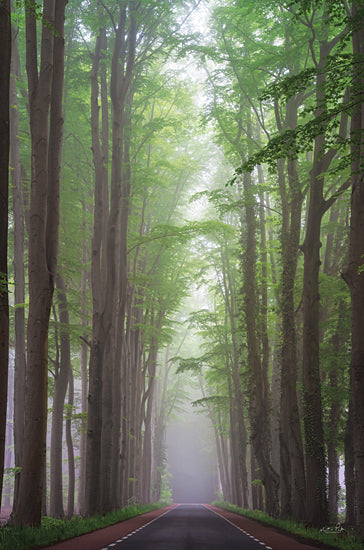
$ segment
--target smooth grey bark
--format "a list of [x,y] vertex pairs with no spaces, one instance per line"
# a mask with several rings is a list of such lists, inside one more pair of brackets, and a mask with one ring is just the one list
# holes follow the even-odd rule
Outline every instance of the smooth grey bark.
[[[87,370],[88,352],[88,346],[87,336],[85,331],[82,338],[81,349],[81,408],[82,418],[80,432],[80,446],[78,494],[78,512],[83,515],[84,508],[85,486],[85,473],[86,451],[86,443],[87,421],[85,417],[87,413],[88,374]],[[86,270],[87,256],[87,247],[85,242],[83,248],[83,269],[81,285],[81,312],[82,318],[81,323],[84,331],[88,325],[87,304],[87,298],[86,294],[87,284],[87,274]]]
[[56,366],[53,403],[50,457],[50,516],[58,518],[64,518],[63,493],[63,434],[64,412],[65,399],[70,377],[71,365],[71,355],[69,329],[69,318],[66,288],[65,283],[61,275],[57,272],[56,279],[58,308],[60,327],[59,331],[60,339],[60,357],[59,362]]
[[0,377],[2,382],[0,388],[0,504],[1,500],[4,466],[5,442],[6,427],[8,376],[9,346],[9,312],[8,289],[8,265],[7,261],[8,243],[8,218],[9,152],[10,148],[9,117],[10,75],[11,51],[11,35],[10,2],[5,0],[0,3],[0,95],[1,99],[0,112]]
[[[27,2],[26,20],[28,92],[29,96],[32,151],[32,176],[29,224],[29,302],[27,370],[23,459],[20,480],[19,497],[15,514],[15,522],[19,525],[39,525],[41,520],[43,479],[45,464],[47,412],[47,370],[48,355],[47,351],[49,318],[53,293],[58,249],[59,197],[59,170],[63,120],[61,114],[63,82],[63,31],[66,1],[44,0],[40,64],[40,69],[38,74],[37,28],[34,1]],[[51,120],[49,120],[49,111],[51,107]],[[55,93],[52,98],[52,86]],[[53,28],[57,30],[56,37]],[[49,125],[52,131],[49,135]]]
[[105,255],[105,245],[104,220],[108,213],[108,206],[104,202],[105,195],[104,191],[106,175],[104,161],[100,141],[99,116],[99,108],[98,104],[99,90],[98,77],[104,29],[100,29],[95,45],[95,49],[90,77],[91,83],[91,116],[92,146],[94,169],[94,219],[91,258],[92,319],[92,332],[89,367],[88,408],[85,467],[85,493],[82,511],[83,515],[94,515],[100,511],[100,476],[102,413],[102,364],[104,344],[103,339],[103,314],[104,304],[103,255]]
[[69,370],[68,397],[68,409],[66,415],[66,427],[65,425],[68,462],[68,488],[67,511],[68,520],[72,518],[74,514],[75,492],[75,462],[73,441],[72,434],[72,417],[74,405],[74,379],[72,369],[71,367]]
[[[16,78],[20,78],[20,63],[17,45],[17,31],[12,27],[12,55],[10,89],[11,104],[10,113],[10,142],[11,164],[11,177],[13,201],[14,223],[14,253],[13,257],[14,277],[14,303],[15,307],[14,320],[15,339],[14,390],[14,465],[16,469],[21,467],[24,430],[24,411],[26,371],[25,312],[25,273],[24,250],[24,216],[19,136],[19,117]],[[19,487],[20,473],[15,473],[13,510],[16,509],[17,498]]]

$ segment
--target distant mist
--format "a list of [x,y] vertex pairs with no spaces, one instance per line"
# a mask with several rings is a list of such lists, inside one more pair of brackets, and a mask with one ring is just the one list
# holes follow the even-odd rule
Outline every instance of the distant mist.
[[185,414],[171,424],[167,431],[167,451],[169,470],[172,476],[171,483],[173,501],[177,503],[207,503],[212,501],[216,498],[217,482],[216,453],[213,431],[208,420],[204,415],[192,411]]

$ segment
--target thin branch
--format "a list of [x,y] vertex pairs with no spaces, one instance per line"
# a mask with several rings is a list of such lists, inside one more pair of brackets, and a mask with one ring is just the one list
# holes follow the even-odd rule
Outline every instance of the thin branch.
[[82,335],[79,336],[80,340],[82,340],[91,350],[92,345],[90,341],[85,337]]

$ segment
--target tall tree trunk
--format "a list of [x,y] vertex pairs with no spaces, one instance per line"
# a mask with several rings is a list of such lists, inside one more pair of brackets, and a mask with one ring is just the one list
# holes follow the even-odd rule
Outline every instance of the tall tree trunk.
[[[364,272],[363,268],[364,246],[364,192],[363,169],[364,149],[363,128],[364,112],[363,89],[363,60],[355,64],[353,77],[352,94],[355,98],[355,106],[351,121],[352,145],[351,144],[352,162],[351,170],[352,181],[349,262],[344,278],[349,286],[351,297],[351,329],[352,333],[351,360],[351,393],[352,403],[356,494],[357,524],[360,534],[364,538],[364,389],[364,341],[363,337],[364,321]],[[357,0],[352,3],[352,13],[355,23],[352,41],[354,55],[364,56],[364,20],[362,10],[362,3]]]
[[170,346],[168,343],[166,350],[164,362],[162,392],[156,392],[157,403],[155,417],[155,423],[153,438],[153,462],[152,493],[152,502],[159,502],[161,497],[162,481],[162,474],[165,463],[166,454],[165,451],[165,440],[166,418],[167,394],[167,389],[170,370],[169,354]]
[[[315,138],[313,162],[310,174],[310,195],[308,209],[305,238],[303,246],[304,258],[303,297],[303,412],[305,439],[306,477],[306,522],[310,525],[319,527],[328,522],[328,507],[326,489],[326,461],[322,417],[322,408],[319,351],[319,336],[320,306],[319,283],[321,237],[321,223],[323,215],[336,199],[339,194],[334,194],[330,200],[324,200],[324,187],[325,175],[337,150],[332,148],[325,152],[326,146],[324,133]],[[325,72],[323,71],[317,75],[316,88],[316,101],[317,107],[316,116],[323,112],[325,104]],[[323,67],[333,47],[333,42],[329,43],[325,35],[320,44],[320,53],[317,67]],[[341,119],[340,134],[344,133],[342,137],[346,136],[347,119],[345,114]]]
[[91,259],[92,318],[92,335],[89,368],[89,382],[88,405],[86,451],[85,464],[85,490],[84,505],[82,509],[83,515],[90,516],[100,512],[100,470],[101,448],[102,405],[102,375],[103,341],[102,323],[103,299],[102,255],[105,254],[104,243],[105,236],[103,232],[104,218],[108,211],[108,207],[104,202],[104,181],[105,177],[104,164],[100,142],[98,97],[99,97],[98,75],[101,55],[102,37],[105,29],[101,29],[96,41],[90,78],[91,82],[91,116],[92,146],[94,169],[94,220]]
[[328,515],[326,489],[326,464],[322,417],[321,386],[319,363],[319,324],[320,308],[319,285],[320,251],[321,244],[320,237],[320,231],[322,215],[323,187],[324,180],[320,158],[323,148],[323,135],[316,139],[316,156],[311,173],[311,188],[304,247],[303,315],[303,396],[306,462],[306,520],[309,525],[321,526],[328,522]]
[[[324,199],[324,187],[325,175],[337,153],[336,145],[328,149],[325,133],[315,137],[312,168],[310,174],[310,195],[307,218],[305,240],[303,245],[304,259],[303,294],[303,408],[305,444],[306,472],[306,523],[318,527],[328,522],[328,507],[326,491],[326,465],[325,446],[323,436],[319,346],[320,330],[319,332],[320,310],[319,281],[321,237],[321,223],[323,215],[335,202],[350,183],[347,179],[328,199]],[[325,112],[326,98],[325,92],[326,80],[325,70],[320,70],[325,66],[328,57],[341,37],[337,35],[329,41],[327,35],[328,25],[322,27],[323,33],[320,43],[319,60],[316,64],[318,71],[315,91],[316,117]],[[340,118],[338,132],[339,136],[337,142],[347,137],[348,116],[344,110]],[[325,5],[322,19],[328,21]]]
[[74,405],[74,379],[72,369],[71,367],[69,370],[68,399],[68,409],[66,417],[66,437],[68,460],[68,493],[67,516],[70,520],[74,514],[75,490],[75,468],[74,451],[72,435],[72,417]]
[[[26,367],[25,326],[25,274],[24,251],[24,217],[19,136],[19,118],[16,79],[20,77],[20,62],[15,29],[11,29],[13,34],[12,58],[10,88],[11,100],[10,121],[11,176],[13,195],[14,229],[14,303],[15,307],[14,318],[15,341],[14,388],[14,468],[21,468],[24,431],[24,411]],[[15,511],[19,487],[20,473],[15,473],[13,510]]]
[[5,440],[6,428],[7,400],[9,349],[9,315],[8,292],[8,268],[7,264],[8,242],[8,198],[9,176],[9,149],[10,145],[9,122],[9,97],[11,50],[10,0],[0,2],[0,95],[1,99],[0,106],[0,377],[1,381],[0,390],[0,504],[1,500],[4,466]]
[[232,379],[234,391],[234,412],[236,427],[236,432],[238,451],[238,463],[240,482],[239,484],[241,488],[238,498],[244,508],[248,508],[248,490],[246,460],[247,444],[247,432],[244,417],[244,399],[240,375],[240,366],[238,348],[236,321],[237,309],[235,305],[235,291],[231,277],[231,270],[230,268],[228,254],[223,252],[222,256],[224,293],[226,313],[229,317],[231,330],[231,337],[233,349],[232,372]]
[[[116,250],[117,241],[116,237],[121,209],[123,179],[122,175],[125,170],[125,126],[125,101],[130,86],[134,64],[137,28],[135,16],[135,6],[132,1],[128,7],[122,6],[120,10],[118,27],[116,31],[111,73],[110,94],[112,104],[113,126],[113,136],[110,208],[107,225],[106,254],[107,269],[105,303],[103,315],[103,332],[105,339],[103,368],[101,450],[101,476],[100,481],[102,510],[106,511],[112,509],[111,494],[111,480],[113,444],[113,387],[113,373],[115,368],[119,368],[119,364],[115,364],[115,343],[112,337],[114,333],[112,329],[114,317],[117,311],[115,306],[117,289]],[[127,41],[124,40],[127,27]],[[128,180],[127,185],[129,189],[130,181]],[[129,190],[126,199],[128,203]],[[126,235],[120,238],[126,239]]]
[[[226,434],[222,431],[221,427],[218,436],[219,436],[221,452],[221,459],[222,461],[221,466],[224,473],[224,479],[225,481],[222,488],[223,490],[223,496],[225,501],[231,502],[231,478],[229,470],[228,451]],[[218,414],[219,418],[219,423],[221,426],[221,421],[220,414]],[[249,493],[247,496],[249,503]]]
[[[157,361],[158,353],[158,336],[153,336],[151,341],[147,363],[148,388],[143,397],[143,402],[146,403],[146,409],[144,413],[144,425],[142,465],[142,493],[143,503],[151,503],[152,460],[152,419]],[[153,314],[151,324],[158,335],[161,329],[164,312],[159,312],[155,324]]]
[[350,399],[348,409],[347,422],[346,422],[344,443],[345,463],[345,478],[346,500],[346,515],[345,524],[352,527],[356,525],[356,507],[355,484],[354,446],[353,422],[352,415],[352,403]]
[[122,353],[121,357],[122,363],[122,368],[121,381],[123,389],[122,393],[121,412],[122,412],[120,452],[120,480],[121,502],[121,506],[126,506],[129,498],[128,491],[129,465],[128,459],[130,442],[129,431],[130,422],[129,411],[129,402],[128,395],[130,384],[130,364],[128,359],[126,334],[122,334]]
[[[45,461],[46,429],[47,421],[48,328],[56,268],[58,247],[59,197],[59,172],[63,122],[61,114],[63,82],[63,32],[66,1],[44,0],[42,36],[40,62],[40,71],[38,76],[35,2],[27,2],[26,13],[27,64],[32,150],[32,173],[29,244],[29,297],[28,342],[24,445],[18,504],[15,515],[16,523],[22,525],[39,525],[41,517],[43,476]],[[48,137],[49,107],[51,106],[51,119],[49,124],[52,131]],[[52,97],[52,85],[54,93]]]
[[[85,417],[87,410],[88,375],[87,370],[88,350],[88,346],[86,338],[86,331],[84,332],[81,347],[81,410],[82,416],[80,432],[79,467],[78,500],[78,512],[82,515],[84,511],[85,483],[86,443],[87,421]],[[86,328],[88,324],[87,317],[87,298],[86,294],[87,282],[87,273],[86,269],[87,249],[86,243],[84,243],[83,250],[83,270],[81,286],[81,312],[82,318],[81,322],[83,327]]]
[[60,328],[60,362],[59,369],[56,375],[55,380],[52,417],[51,445],[50,456],[50,516],[58,518],[64,518],[63,493],[63,430],[65,398],[70,376],[71,365],[70,360],[71,352],[70,348],[69,325],[69,317],[66,290],[66,287],[62,276],[58,273],[56,276],[56,280]]
[[272,365],[271,388],[271,406],[272,410],[271,417],[271,429],[272,451],[272,465],[275,471],[280,471],[280,453],[279,430],[280,417],[281,383],[281,348],[279,336],[281,332],[278,319],[276,323],[275,333],[276,335],[274,343]]
[[[9,365],[8,382],[8,393],[7,416],[7,420],[5,445],[5,450],[4,465],[5,469],[13,467],[13,417],[14,379],[14,370],[11,364]],[[8,477],[4,485],[3,492],[4,490],[3,498],[4,508],[9,511],[11,504],[12,480]]]
[[[298,521],[304,517],[305,495],[305,475],[301,427],[297,399],[297,348],[296,319],[294,297],[294,288],[300,239],[301,215],[303,197],[296,168],[296,161],[287,160],[288,191],[282,159],[278,163],[278,171],[282,210],[282,273],[281,277],[282,291],[281,303],[282,321],[282,348],[280,426],[280,439],[281,513],[282,517],[292,517]],[[294,98],[288,102],[286,110],[286,126],[293,129],[297,123],[298,100]]]
[[256,224],[255,203],[252,188],[251,175],[244,171],[243,178],[243,183],[245,207],[245,217],[246,231],[242,239],[245,245],[245,249],[243,257],[243,277],[244,309],[248,350],[250,395],[249,412],[251,431],[251,440],[254,453],[258,462],[266,496],[266,509],[268,514],[277,517],[279,510],[278,500],[279,480],[278,475],[273,469],[271,463],[271,445],[270,441],[269,396],[268,373],[263,371],[258,343],[256,322],[258,311],[257,306],[256,271]]
[[[341,413],[341,405],[334,397],[330,407],[328,426],[327,447],[328,475],[328,505],[329,519],[330,523],[336,523],[338,515],[339,481],[339,456],[337,448],[338,446],[338,430]],[[339,386],[339,379],[337,365],[329,372],[329,378],[330,388],[333,394],[337,393]],[[342,347],[342,337],[343,332],[337,333],[333,337],[336,341],[333,346],[333,350],[339,358]]]
[[141,502],[142,480],[142,467],[141,463],[142,451],[142,428],[143,418],[142,403],[143,387],[146,373],[142,371],[143,351],[141,330],[140,326],[136,328],[133,324],[140,325],[143,321],[143,314],[139,302],[131,309],[133,322],[129,325],[130,337],[130,362],[131,374],[129,395],[130,435],[131,439],[129,449],[130,449],[129,460],[129,498],[133,502]]

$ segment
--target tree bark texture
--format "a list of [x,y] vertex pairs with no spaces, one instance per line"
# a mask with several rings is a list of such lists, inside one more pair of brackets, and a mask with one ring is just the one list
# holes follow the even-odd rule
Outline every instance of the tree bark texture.
[[92,334],[89,369],[89,382],[87,428],[85,468],[85,490],[84,505],[82,509],[83,515],[90,516],[100,512],[100,471],[101,449],[102,401],[102,370],[103,348],[102,315],[104,304],[103,300],[102,257],[105,253],[105,235],[103,231],[104,219],[108,212],[108,207],[104,202],[104,186],[105,182],[104,161],[101,150],[99,124],[99,107],[98,102],[99,92],[98,77],[100,61],[103,29],[101,29],[96,41],[90,78],[91,82],[91,116],[92,146],[94,169],[94,221],[92,242],[91,263],[92,315]]
[[[26,56],[30,113],[30,122],[32,149],[32,162],[31,195],[29,230],[29,293],[28,342],[24,441],[23,458],[18,501],[15,517],[16,523],[22,525],[39,525],[41,517],[43,478],[45,463],[46,427],[47,423],[48,327],[54,284],[58,247],[59,193],[59,174],[60,150],[62,138],[62,125],[61,108],[63,81],[63,52],[63,31],[66,0],[57,2],[57,9],[54,0],[45,0],[43,7],[43,20],[39,73],[38,75],[35,2],[26,2],[26,29],[27,49]],[[50,124],[53,134],[48,133],[49,114],[50,106],[52,110]],[[51,102],[52,86],[58,88]],[[52,168],[52,179],[49,178],[49,162]],[[53,26],[56,30],[57,39],[53,31]],[[47,217],[47,211],[52,218]],[[54,70],[55,62],[58,66]]]
[[74,379],[72,369],[71,367],[69,370],[68,397],[68,410],[66,416],[66,438],[68,462],[68,491],[67,514],[68,519],[72,518],[74,514],[75,494],[75,465],[74,448],[72,434],[72,417],[74,405]]
[[351,527],[356,526],[356,506],[355,483],[354,447],[354,440],[352,410],[352,403],[350,399],[348,410],[348,412],[345,430],[344,446],[345,468],[345,478],[346,500],[346,511],[345,524]]
[[161,328],[163,319],[165,312],[161,311],[157,313],[157,317],[156,321],[152,315],[152,322],[151,326],[154,326],[155,334],[152,336],[149,351],[146,367],[146,371],[148,379],[148,386],[142,401],[146,404],[144,414],[143,454],[142,457],[142,497],[144,503],[151,503],[152,475],[152,416],[154,401],[155,384],[157,364],[158,350],[159,345],[158,338]]
[[82,418],[80,432],[79,466],[78,495],[78,512],[83,516],[84,509],[85,483],[86,441],[87,425],[87,420],[85,417],[87,410],[88,378],[88,371],[87,367],[88,357],[88,346],[86,342],[86,327],[88,326],[87,303],[87,297],[86,293],[87,287],[87,270],[86,266],[87,260],[87,246],[84,241],[83,250],[83,270],[81,286],[81,312],[82,318],[81,320],[82,326],[85,330],[81,346],[81,408]]
[[250,174],[243,173],[243,183],[245,207],[245,233],[242,237],[242,243],[245,249],[243,255],[243,277],[244,309],[248,351],[249,378],[250,394],[249,412],[251,431],[251,443],[259,466],[266,495],[266,509],[268,514],[277,517],[279,512],[278,498],[279,482],[279,476],[273,469],[271,463],[269,404],[268,373],[263,371],[257,335],[257,326],[256,321],[258,314],[256,280],[256,215]]
[[8,244],[8,206],[9,170],[10,128],[9,111],[10,83],[11,40],[10,1],[5,0],[0,3],[0,95],[1,99],[0,106],[0,377],[1,381],[0,390],[0,504],[1,500],[4,465],[5,443],[7,408],[8,371],[9,353],[9,313],[8,290],[8,266],[7,262]]
[[[319,352],[319,336],[320,306],[319,283],[321,235],[321,223],[325,208],[323,195],[325,172],[330,164],[330,160],[325,152],[325,135],[320,135],[315,139],[313,163],[310,175],[310,196],[307,217],[305,241],[303,246],[304,256],[303,301],[303,402],[306,466],[306,522],[310,525],[319,527],[325,525],[328,520],[328,507],[326,489],[326,460],[323,430]],[[317,78],[316,87],[316,101],[319,106],[317,114],[321,113],[325,100],[325,74],[321,73]],[[324,64],[330,49],[327,40],[323,40],[320,46],[320,65]]]
[[[305,495],[305,475],[301,427],[297,399],[297,348],[296,319],[294,297],[294,288],[300,237],[302,203],[303,197],[300,187],[295,161],[287,160],[287,177],[284,172],[283,161],[278,161],[278,172],[282,211],[282,263],[281,286],[282,290],[281,305],[282,327],[281,378],[280,431],[280,477],[281,513],[283,517],[299,520],[304,517]],[[297,100],[292,99],[287,103],[286,114],[286,123],[289,128],[295,128],[297,121],[297,112],[298,104]]]
[[[25,322],[25,276],[24,253],[24,216],[19,135],[19,118],[16,79],[20,77],[20,63],[15,29],[12,27],[12,55],[10,89],[10,142],[11,164],[11,177],[13,196],[14,228],[14,253],[13,257],[14,277],[14,299],[15,311],[14,316],[15,344],[14,383],[14,417],[13,421],[14,441],[14,465],[17,469],[21,467],[24,430],[24,411],[26,371]],[[19,487],[20,473],[15,474],[13,509],[16,509],[17,498]]]
[[63,434],[64,412],[65,399],[71,370],[70,357],[69,317],[67,300],[66,287],[62,277],[58,272],[56,279],[60,329],[60,359],[59,368],[56,369],[56,374],[54,382],[54,389],[51,438],[50,461],[50,516],[57,518],[64,518],[63,493]]
[[244,416],[244,398],[241,379],[240,377],[239,344],[237,339],[238,331],[236,325],[237,308],[235,302],[235,286],[232,279],[231,270],[228,255],[225,249],[226,243],[226,239],[221,252],[223,290],[225,305],[225,314],[229,321],[233,353],[231,364],[231,374],[229,371],[229,378],[231,375],[231,388],[233,393],[231,397],[233,401],[232,406],[233,422],[233,426],[236,449],[234,452],[235,465],[237,478],[236,480],[237,492],[236,496],[237,500],[237,505],[248,508],[248,490],[246,460],[247,444],[247,433]]
[[[104,314],[104,329],[105,341],[103,369],[102,453],[101,458],[101,498],[103,511],[111,510],[112,506],[111,497],[111,487],[113,482],[111,476],[113,451],[119,453],[119,449],[113,449],[113,394],[114,370],[120,368],[120,364],[115,355],[115,341],[113,337],[115,333],[112,328],[116,323],[118,289],[117,284],[117,260],[119,256],[117,252],[117,233],[120,226],[121,205],[123,200],[128,204],[130,188],[130,181],[125,181],[125,175],[128,171],[125,149],[128,138],[125,134],[125,103],[131,82],[134,65],[137,29],[133,3],[130,3],[128,11],[123,6],[120,11],[119,24],[116,34],[111,73],[110,94],[112,105],[113,126],[112,131],[112,162],[110,204],[110,208],[107,226],[106,250],[107,262],[106,292]],[[126,241],[127,227],[121,226],[121,238]],[[125,197],[122,191],[126,183],[128,190]],[[120,56],[125,59],[125,65],[120,62]],[[123,257],[120,262],[126,262]]]
[[[364,148],[363,129],[364,111],[363,88],[363,62],[360,57],[360,61],[356,63],[353,76],[352,92],[356,105],[352,114],[351,127],[352,146],[351,144],[352,162],[351,170],[352,178],[350,234],[348,267],[344,277],[349,287],[351,298],[351,330],[352,338],[350,376],[351,385],[353,434],[355,473],[357,526],[362,537],[364,540],[364,385],[364,341],[363,337],[364,317],[364,271],[363,267],[364,249],[364,183],[363,170]],[[364,21],[362,11],[362,4],[359,0],[352,3],[352,13],[355,23],[352,41],[354,55],[364,55]]]

